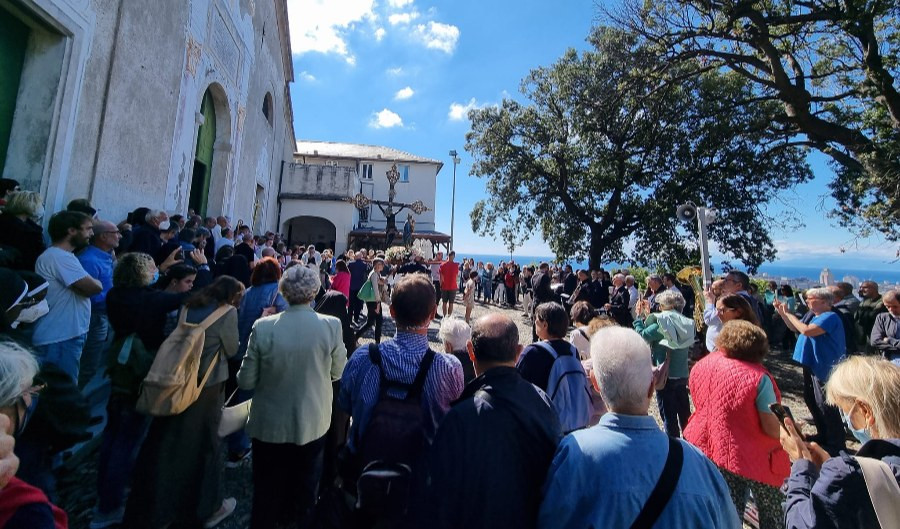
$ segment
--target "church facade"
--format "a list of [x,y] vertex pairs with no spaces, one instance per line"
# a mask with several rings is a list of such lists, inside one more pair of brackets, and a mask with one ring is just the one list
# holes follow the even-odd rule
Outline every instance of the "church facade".
[[21,183],[22,188],[41,192],[48,211],[60,211],[71,198],[89,198],[103,218],[117,222],[140,205],[183,213],[191,209],[203,216],[225,215],[251,225],[256,232],[277,229],[278,186],[285,162],[293,159],[295,144],[289,84],[294,80],[285,0],[211,0],[135,2],[127,0],[0,0],[0,173]]

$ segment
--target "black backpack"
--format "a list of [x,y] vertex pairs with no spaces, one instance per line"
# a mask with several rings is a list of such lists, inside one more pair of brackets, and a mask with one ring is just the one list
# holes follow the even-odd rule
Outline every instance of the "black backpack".
[[[412,384],[407,384],[390,380],[386,377],[382,363],[380,350],[376,344],[370,344],[369,349],[369,358],[379,371],[380,377],[378,398],[358,447],[358,462],[362,470],[357,482],[357,509],[373,518],[383,520],[394,520],[406,514],[409,506],[409,494],[414,472],[424,454],[427,443],[425,432],[426,417],[422,407],[421,398],[428,372],[435,359],[435,352],[429,349],[425,354]],[[390,387],[406,390],[405,398],[397,398],[387,394]]]

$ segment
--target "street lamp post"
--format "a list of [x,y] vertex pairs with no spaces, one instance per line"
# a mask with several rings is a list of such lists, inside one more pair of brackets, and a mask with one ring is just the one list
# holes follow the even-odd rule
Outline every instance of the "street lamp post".
[[451,205],[451,238],[449,248],[453,252],[455,211],[455,193],[456,171],[457,164],[459,164],[460,160],[455,149],[449,152],[449,154],[452,158],[453,166],[453,183]]

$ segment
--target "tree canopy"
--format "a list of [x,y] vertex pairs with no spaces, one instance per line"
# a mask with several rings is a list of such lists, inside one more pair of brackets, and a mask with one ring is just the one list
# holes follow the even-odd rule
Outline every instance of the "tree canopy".
[[838,206],[830,213],[844,225],[865,236],[877,229],[890,240],[900,240],[900,97],[896,80],[900,66],[900,4],[895,0],[654,0],[625,0],[608,15],[621,26],[646,38],[663,59],[646,74],[678,84],[687,76],[698,76],[713,71],[730,71],[748,82],[749,90],[730,101],[736,106],[748,108],[764,100],[780,103],[769,126],[773,134],[781,135],[786,143],[808,146],[829,155],[837,176],[829,186]]
[[722,252],[741,261],[752,270],[776,254],[767,229],[777,220],[767,215],[765,206],[777,193],[811,177],[803,148],[787,144],[768,126],[778,103],[759,101],[737,110],[730,101],[751,95],[752,86],[738,74],[714,71],[685,78],[684,82],[663,84],[643,72],[658,67],[658,56],[638,34],[600,26],[589,37],[594,49],[580,53],[570,50],[553,65],[535,69],[522,81],[521,90],[527,104],[505,98],[500,105],[470,111],[471,129],[466,138],[466,149],[475,159],[470,173],[485,178],[488,198],[477,203],[470,216],[475,233],[501,237],[508,245],[522,242],[539,230],[559,258],[588,257],[592,268],[611,261],[670,266],[696,256],[696,226],[681,225],[674,214],[678,205],[690,201],[719,209],[719,221],[711,226],[710,237]]

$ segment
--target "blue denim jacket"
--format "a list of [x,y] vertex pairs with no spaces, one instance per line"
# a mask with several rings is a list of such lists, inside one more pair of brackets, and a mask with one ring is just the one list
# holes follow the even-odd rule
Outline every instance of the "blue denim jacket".
[[272,282],[248,288],[242,300],[239,311],[238,324],[240,345],[233,361],[240,361],[245,354],[249,338],[254,322],[261,317],[263,309],[274,305],[279,313],[287,309],[288,304],[278,292],[278,282]]
[[[658,480],[668,454],[668,439],[652,417],[615,414],[610,412],[604,415],[597,426],[574,432],[564,438],[557,450],[545,484],[538,522],[539,529],[570,528],[612,528],[629,527],[641,510]],[[672,497],[654,527],[659,528],[742,528],[726,483],[715,465],[694,446],[680,440],[684,450],[684,463],[678,484]]]

